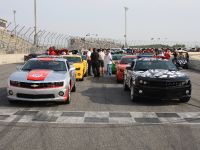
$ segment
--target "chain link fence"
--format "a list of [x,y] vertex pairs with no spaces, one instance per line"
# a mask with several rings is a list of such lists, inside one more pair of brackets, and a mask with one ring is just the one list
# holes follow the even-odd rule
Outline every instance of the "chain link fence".
[[[4,28],[0,28],[0,54],[15,54],[34,53],[38,53],[43,52],[51,46],[54,46],[59,49],[59,48],[74,49],[89,49],[90,47],[101,48],[122,48],[124,43],[123,40],[117,40],[101,38],[96,37],[96,38],[90,36],[80,37],[71,36],[67,34],[62,34],[54,32],[50,32],[45,30],[38,30],[36,34],[37,40],[35,40],[35,45],[34,42],[35,35],[34,28],[32,27],[28,27],[20,25],[15,25],[12,23],[8,23]],[[198,47],[200,46],[200,42],[187,42],[169,41],[168,39],[164,38],[153,38],[148,41],[141,40],[129,41],[128,40],[128,44],[129,46],[146,45],[153,45],[157,44],[166,45],[170,45],[170,46],[178,44],[183,44],[187,46],[188,47]]]
[[[79,37],[71,36],[67,34],[62,34],[54,32],[50,32],[45,30],[40,30],[35,34],[35,32],[33,27],[28,27],[19,25],[15,25],[11,23],[9,23],[5,28],[1,28],[0,31],[0,54],[15,54],[34,53],[38,53],[43,52],[51,46],[54,46],[59,49],[59,48],[76,49],[87,49],[91,47],[100,48],[105,48],[122,47],[122,42],[120,41],[109,39],[98,38],[86,37]],[[37,38],[35,38],[35,35],[36,35]],[[35,41],[34,43],[34,39],[36,39]]]

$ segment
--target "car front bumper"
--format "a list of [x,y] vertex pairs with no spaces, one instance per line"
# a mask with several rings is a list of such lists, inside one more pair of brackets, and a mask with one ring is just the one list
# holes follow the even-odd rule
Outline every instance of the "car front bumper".
[[[7,88],[7,96],[9,100],[29,101],[61,101],[66,101],[66,95],[68,91],[67,91],[66,87],[57,88],[53,88],[37,89],[32,89],[22,88],[10,86],[10,87]],[[61,96],[60,97],[59,92],[63,92],[63,96]],[[11,96],[10,92],[11,90],[13,94]]]
[[161,88],[156,87],[156,88],[151,87],[135,86],[134,90],[134,94],[139,97],[150,98],[167,99],[174,99],[186,97],[191,97],[191,86],[183,87],[170,87],[166,88],[160,87]]
[[118,81],[123,81],[124,79],[124,72],[120,71],[117,71],[116,76]]
[[76,70],[76,79],[82,79],[84,75],[83,74],[83,70]]

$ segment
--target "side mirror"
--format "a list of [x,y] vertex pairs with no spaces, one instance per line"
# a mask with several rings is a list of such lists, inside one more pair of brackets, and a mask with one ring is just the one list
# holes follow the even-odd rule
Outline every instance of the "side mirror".
[[119,64],[120,62],[120,60],[116,61],[116,64]]
[[132,67],[131,66],[127,66],[126,69],[127,70],[132,70]]
[[23,66],[19,65],[20,66],[16,66],[16,70],[19,71],[21,70]]
[[72,65],[69,70],[70,71],[74,71],[75,69]]

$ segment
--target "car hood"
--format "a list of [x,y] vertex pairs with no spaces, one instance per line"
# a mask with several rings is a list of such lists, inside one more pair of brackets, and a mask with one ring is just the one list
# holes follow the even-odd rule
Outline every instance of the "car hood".
[[180,64],[187,64],[187,60],[182,58],[183,59],[177,59],[177,62]]
[[136,71],[136,76],[138,76],[146,78],[159,78],[163,79],[178,78],[185,78],[186,76],[185,74],[179,71],[173,71],[158,69],[152,69],[154,70],[140,71]]
[[125,69],[129,64],[118,64],[117,67],[121,69]]
[[80,67],[84,64],[80,63],[73,63],[73,66],[76,68]]
[[48,82],[61,81],[65,80],[67,76],[66,71],[61,71],[57,72],[52,70],[33,70],[29,71],[20,71],[14,72],[14,73],[10,75],[9,80],[17,81],[22,82]]

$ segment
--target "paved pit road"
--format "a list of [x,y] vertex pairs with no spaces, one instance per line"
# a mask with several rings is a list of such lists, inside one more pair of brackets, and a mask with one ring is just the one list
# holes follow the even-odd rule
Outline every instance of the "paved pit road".
[[189,70],[185,71],[191,78],[193,87],[192,97],[190,103],[182,104],[175,100],[166,100],[160,101],[150,100],[142,100],[136,103],[130,101],[129,92],[124,92],[122,88],[122,84],[117,84],[114,77],[107,77],[96,79],[89,77],[84,81],[77,84],[77,92],[72,94],[72,102],[69,106],[56,103],[38,103],[22,102],[15,104],[9,104],[6,98],[6,86],[8,75],[15,70],[17,64],[1,65],[0,68],[0,149],[87,149],[173,149],[200,149],[200,93],[200,77],[199,73]]

